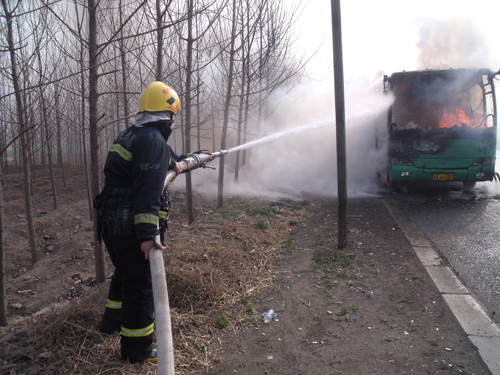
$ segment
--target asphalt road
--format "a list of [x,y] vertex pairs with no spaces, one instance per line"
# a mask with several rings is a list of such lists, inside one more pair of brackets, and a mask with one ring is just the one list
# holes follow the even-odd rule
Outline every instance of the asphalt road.
[[407,213],[409,217],[432,242],[434,246],[447,260],[470,291],[475,294],[493,321],[500,323],[500,196],[495,190],[500,188],[484,184],[480,185],[471,193],[465,193],[461,191],[461,186],[451,184],[438,187],[423,185],[391,195]]

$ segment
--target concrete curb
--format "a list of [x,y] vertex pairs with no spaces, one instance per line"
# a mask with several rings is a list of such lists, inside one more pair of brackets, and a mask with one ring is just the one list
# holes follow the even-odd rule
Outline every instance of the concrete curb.
[[451,268],[445,265],[438,253],[434,250],[430,241],[407,216],[405,212],[393,201],[384,199],[384,203],[409,241],[418,257],[432,279],[457,320],[472,343],[477,349],[483,360],[493,375],[500,375],[500,328],[491,320],[468,290],[455,275]]

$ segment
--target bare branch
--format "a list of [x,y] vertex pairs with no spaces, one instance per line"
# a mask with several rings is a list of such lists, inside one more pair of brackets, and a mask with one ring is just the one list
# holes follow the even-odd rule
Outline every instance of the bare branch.
[[45,4],[44,0],[42,0],[42,2],[46,8],[47,9],[66,27],[68,31],[76,37],[82,44],[86,44],[86,41],[82,39],[78,33],[51,8],[50,5],[55,4],[53,3],[49,4]]
[[98,46],[98,50],[96,54],[96,57],[100,55],[107,47],[108,46],[115,41],[116,41],[115,37],[119,34],[124,27],[133,17],[147,2],[147,0],[144,0],[125,21],[119,28],[115,33],[106,43],[99,45]]

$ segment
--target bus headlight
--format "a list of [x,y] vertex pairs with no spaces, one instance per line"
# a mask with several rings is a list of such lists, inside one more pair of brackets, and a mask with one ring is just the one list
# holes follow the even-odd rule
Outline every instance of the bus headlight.
[[480,179],[485,177],[483,176],[485,175],[484,172],[477,172],[476,174],[476,178]]
[[473,166],[490,165],[494,164],[495,158],[491,157],[487,157],[483,158],[479,158],[474,162]]
[[402,171],[404,172],[401,172],[401,177],[408,177],[410,176],[410,172],[406,171]]
[[409,158],[390,158],[389,160],[390,164],[396,165],[413,166],[413,164]]

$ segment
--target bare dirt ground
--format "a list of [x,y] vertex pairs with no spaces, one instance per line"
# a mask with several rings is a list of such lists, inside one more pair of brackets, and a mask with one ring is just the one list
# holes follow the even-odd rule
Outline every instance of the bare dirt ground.
[[287,259],[277,264],[275,283],[263,293],[255,298],[254,307],[259,312],[272,308],[277,314],[277,320],[267,324],[260,322],[224,345],[224,364],[211,370],[208,374],[325,374],[336,375],[353,374],[486,374],[490,373],[457,323],[404,236],[395,223],[382,201],[371,199],[353,199],[348,203],[349,239],[347,249],[336,251],[336,201],[316,198],[309,201],[305,209],[310,215],[306,224],[298,226],[293,235],[297,246]]
[[[164,253],[172,314],[176,374],[243,374],[490,374],[478,354],[457,323],[381,200],[375,199],[351,199],[348,204],[348,247],[337,251],[336,200],[319,197],[304,197],[295,201],[285,200],[233,199],[223,209],[215,210],[215,202],[197,195],[195,201],[197,223],[186,226],[184,195],[175,191],[168,238],[168,248]],[[54,211],[49,178],[40,171],[35,175],[34,200],[39,261],[31,267],[20,174],[6,175],[4,188],[5,244],[9,326],[0,329],[0,374],[155,374],[157,368],[151,364],[127,365],[119,360],[119,335],[100,335],[97,329],[106,299],[107,284],[97,285],[94,279],[92,232],[83,174],[75,170],[67,172],[67,187],[58,179],[58,208]],[[269,325],[262,322],[261,313],[272,308],[278,315]],[[108,274],[113,269],[108,262]]]

